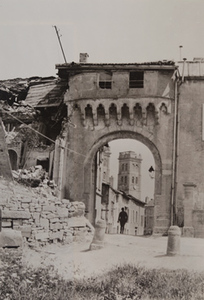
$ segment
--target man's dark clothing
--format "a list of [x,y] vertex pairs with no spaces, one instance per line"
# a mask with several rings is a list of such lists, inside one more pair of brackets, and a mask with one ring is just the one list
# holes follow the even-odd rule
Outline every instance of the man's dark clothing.
[[120,222],[120,233],[123,233],[124,231],[124,226],[128,219],[128,217],[127,213],[123,210],[119,213],[118,222]]

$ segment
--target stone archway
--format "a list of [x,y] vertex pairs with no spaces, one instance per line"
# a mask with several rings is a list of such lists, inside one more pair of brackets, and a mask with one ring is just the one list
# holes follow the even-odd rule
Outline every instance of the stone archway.
[[[172,176],[172,161],[173,115],[168,111],[159,108],[165,105],[163,99],[157,99],[157,107],[145,99],[133,100],[135,104],[129,112],[124,100],[118,101],[117,106],[113,101],[107,102],[109,106],[103,109],[100,101],[97,101],[98,107],[91,110],[91,100],[84,103],[79,103],[73,102],[72,110],[69,107],[69,111],[72,111],[72,119],[75,127],[67,125],[66,131],[67,139],[67,146],[65,152],[63,183],[63,191],[62,196],[74,201],[82,201],[86,204],[87,217],[93,225],[95,219],[94,202],[95,181],[94,179],[95,173],[94,156],[100,147],[112,140],[127,138],[138,140],[147,146],[153,154],[156,163],[155,198],[155,223],[154,232],[160,234],[166,232],[170,225],[171,190]],[[119,114],[113,108],[120,106]]]
[[[163,234],[170,226],[172,181],[172,176],[174,131],[175,89],[176,84],[172,79],[176,69],[174,65],[164,64],[160,62],[156,64],[74,64],[58,65],[60,77],[68,79],[69,87],[64,96],[68,111],[68,120],[64,134],[66,146],[64,150],[63,161],[62,196],[74,201],[85,201],[88,219],[94,224],[93,198],[94,182],[94,157],[99,147],[112,140],[123,138],[131,138],[142,142],[150,149],[155,159],[156,165],[155,200],[155,225],[154,232]],[[137,81],[139,74],[141,80]]]
[[[121,108],[121,115],[114,115],[114,107],[113,102],[109,102],[109,114],[105,113],[104,109],[101,108],[100,101],[98,101],[98,107],[96,115],[87,111],[91,111],[91,107],[87,100],[87,106],[83,104],[84,110],[82,111],[80,106],[76,103],[72,110],[72,120],[74,120],[75,127],[67,125],[66,131],[67,137],[67,146],[65,152],[63,184],[63,191],[62,196],[66,197],[72,201],[82,201],[86,204],[87,218],[94,224],[95,219],[94,200],[95,184],[94,175],[95,169],[94,158],[99,148],[111,140],[127,138],[139,141],[146,145],[152,153],[155,160],[156,167],[155,194],[155,225],[154,232],[160,234],[166,232],[170,225],[171,186],[172,180],[172,141],[173,115],[167,110],[162,110],[156,111],[155,106],[149,104],[145,98],[143,110],[148,108],[150,113],[145,115],[140,106],[136,104],[131,112],[127,113],[128,110],[126,106],[120,104]],[[157,99],[157,102],[164,103],[162,99]],[[82,112],[85,111],[85,116]]]

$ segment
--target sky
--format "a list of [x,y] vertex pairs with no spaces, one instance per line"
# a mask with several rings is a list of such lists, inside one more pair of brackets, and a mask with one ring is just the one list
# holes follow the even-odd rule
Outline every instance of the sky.
[[[19,77],[24,78],[35,76],[57,76],[55,65],[65,63],[55,30],[53,26],[57,26],[67,62],[79,62],[79,53],[85,52],[89,54],[88,63],[138,63],[162,60],[164,59],[177,61],[184,57],[191,61],[194,57],[204,57],[204,40],[203,36],[204,22],[204,0],[199,0],[17,0],[0,0],[0,80],[10,79]],[[123,143],[120,142],[120,151],[134,150],[136,147],[136,153],[140,152],[144,157],[144,175],[143,190],[149,189],[148,194],[152,194],[152,181],[145,172],[153,162],[151,154],[146,156],[146,148],[137,142],[137,146],[130,141],[127,148],[123,149]],[[118,165],[117,159],[113,164]]]
[[54,76],[58,73],[54,65],[64,63],[63,57],[54,27],[54,24],[60,31],[61,39],[67,62],[79,62],[79,52],[89,53],[89,63],[129,63],[161,60],[165,59],[178,61],[180,57],[180,45],[183,46],[181,56],[191,60],[195,57],[204,57],[204,41],[203,36],[204,20],[203,16],[204,6],[204,0],[17,0],[0,0],[0,80],[19,77],[23,78],[34,76]]

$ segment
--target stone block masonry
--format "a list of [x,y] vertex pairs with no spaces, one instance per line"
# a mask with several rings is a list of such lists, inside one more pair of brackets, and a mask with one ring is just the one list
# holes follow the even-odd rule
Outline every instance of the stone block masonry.
[[53,195],[53,191],[48,187],[29,188],[21,185],[15,182],[9,182],[0,178],[0,208],[2,212],[2,231],[11,228],[15,230],[21,231],[23,238],[29,243],[33,245],[44,245],[47,243],[54,243],[58,242],[65,244],[75,241],[81,241],[86,239],[89,235],[93,235],[93,228],[89,222],[85,217],[85,205],[81,202],[71,202],[67,199],[60,199]]

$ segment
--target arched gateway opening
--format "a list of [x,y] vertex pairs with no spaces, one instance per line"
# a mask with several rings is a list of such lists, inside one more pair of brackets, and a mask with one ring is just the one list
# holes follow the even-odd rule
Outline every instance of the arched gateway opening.
[[150,150],[141,142],[131,139],[118,139],[108,143],[100,148],[96,155],[95,172],[96,183],[95,196],[95,211],[96,215],[95,222],[97,222],[101,219],[105,220],[106,224],[106,233],[113,234],[120,233],[121,229],[118,220],[120,212],[124,209],[128,217],[123,233],[129,235],[148,235],[152,234],[154,226],[154,202],[155,164],[153,156]]
[[97,152],[104,146],[112,141],[122,139],[125,141],[128,139],[141,142],[143,144],[150,150],[154,158],[155,164],[155,180],[154,195],[154,199],[160,198],[162,187],[162,164],[160,155],[158,150],[156,146],[147,138],[138,133],[125,131],[121,131],[119,132],[114,132],[110,134],[104,136],[97,141],[90,150],[87,157],[85,161],[84,170],[84,180],[85,178],[84,185],[85,189],[84,190],[84,199],[86,199],[87,213],[88,218],[92,221],[94,225],[96,218],[96,189],[97,181],[96,183],[97,178],[96,173],[97,173],[96,166],[96,162],[95,160]]

